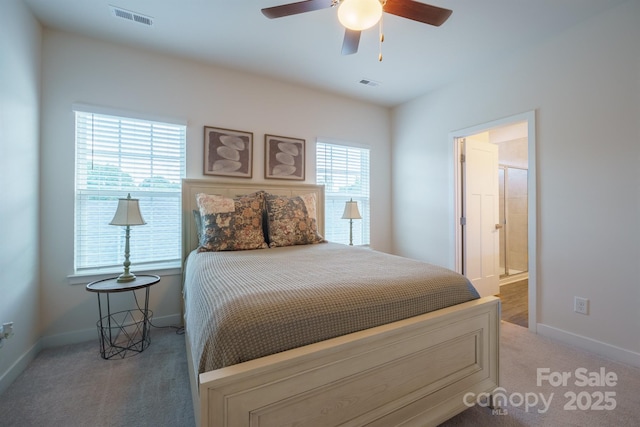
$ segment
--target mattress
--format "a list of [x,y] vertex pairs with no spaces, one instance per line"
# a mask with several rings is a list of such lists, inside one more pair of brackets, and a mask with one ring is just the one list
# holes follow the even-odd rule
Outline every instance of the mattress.
[[185,317],[194,367],[201,373],[365,329],[371,328],[479,298],[478,293],[465,277],[445,268],[368,249],[331,243],[229,252],[192,252],[187,259],[184,285]]

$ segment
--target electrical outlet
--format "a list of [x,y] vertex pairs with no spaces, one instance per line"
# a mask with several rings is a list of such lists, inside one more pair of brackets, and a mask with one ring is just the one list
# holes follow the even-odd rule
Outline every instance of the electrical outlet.
[[574,312],[582,314],[588,315],[589,307],[589,300],[585,298],[579,297],[575,296],[577,297],[574,297]]
[[7,322],[2,325],[2,332],[4,337],[7,338],[13,335],[13,322]]
[[13,322],[7,322],[9,323],[4,323],[0,329],[0,349],[3,345],[3,341],[7,339],[13,335]]

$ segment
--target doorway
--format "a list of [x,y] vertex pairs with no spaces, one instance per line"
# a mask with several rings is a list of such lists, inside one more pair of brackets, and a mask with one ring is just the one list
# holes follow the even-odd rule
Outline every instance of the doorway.
[[452,132],[450,136],[454,165],[453,194],[454,218],[452,218],[455,243],[455,265],[458,272],[465,274],[464,270],[471,248],[465,248],[465,224],[470,220],[463,217],[464,183],[463,175],[467,166],[463,162],[464,147],[463,142],[467,138],[484,140],[499,146],[499,165],[492,173],[503,182],[502,189],[505,198],[498,211],[502,212],[501,218],[495,217],[495,228],[500,234],[500,284],[512,283],[523,279],[528,279],[527,295],[528,307],[526,316],[529,329],[535,332],[537,315],[536,308],[536,222],[535,115],[535,110],[458,131]]

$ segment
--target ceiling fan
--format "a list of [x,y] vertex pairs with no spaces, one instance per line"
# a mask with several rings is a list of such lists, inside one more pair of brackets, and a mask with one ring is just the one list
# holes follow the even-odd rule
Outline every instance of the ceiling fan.
[[360,38],[362,31],[371,27],[380,21],[383,12],[435,26],[440,26],[448,19],[452,12],[451,10],[411,0],[306,0],[262,9],[262,13],[268,18],[272,19],[334,7],[338,7],[338,17],[341,23],[345,28],[345,35],[342,48],[342,55],[353,54],[357,52]]

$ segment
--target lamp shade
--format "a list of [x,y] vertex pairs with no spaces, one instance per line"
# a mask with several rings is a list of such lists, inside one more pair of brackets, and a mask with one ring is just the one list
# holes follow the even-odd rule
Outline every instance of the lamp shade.
[[349,200],[351,201],[347,201],[345,205],[345,209],[343,214],[342,219],[362,219],[361,215],[360,215],[357,203],[357,201]]
[[139,199],[132,199],[129,193],[126,199],[120,198],[115,215],[109,225],[125,226],[144,225],[146,223],[142,217],[139,207]]
[[349,29],[357,31],[361,31],[369,28],[376,24],[380,19],[382,15],[383,9],[379,0],[343,0],[338,9],[338,19],[342,25]]

